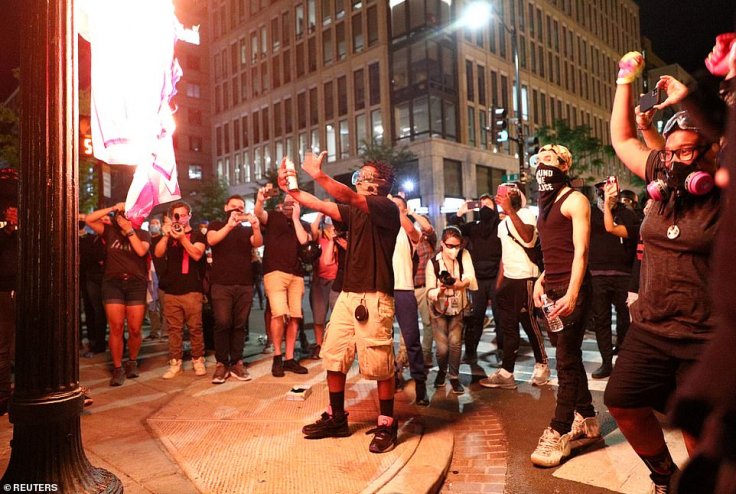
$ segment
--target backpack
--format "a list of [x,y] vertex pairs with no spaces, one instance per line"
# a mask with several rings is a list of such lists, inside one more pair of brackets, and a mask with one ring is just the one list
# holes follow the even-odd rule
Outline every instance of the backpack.
[[541,274],[544,270],[544,264],[540,238],[538,234],[536,240],[536,241],[533,247],[528,247],[523,244],[515,237],[511,234],[507,223],[504,223],[508,236],[515,242],[522,247],[525,253],[531,262],[535,264],[538,268]]

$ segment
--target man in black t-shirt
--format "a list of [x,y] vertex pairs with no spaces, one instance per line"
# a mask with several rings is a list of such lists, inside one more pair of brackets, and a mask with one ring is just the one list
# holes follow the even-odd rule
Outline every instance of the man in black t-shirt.
[[612,360],[614,353],[612,330],[612,304],[616,310],[617,347],[621,346],[630,322],[629,310],[626,302],[638,237],[639,223],[635,213],[617,202],[618,195],[615,184],[608,184],[604,181],[596,184],[597,206],[591,209],[590,251],[588,260],[592,283],[591,319],[602,361],[602,365],[591,374],[593,378],[599,379],[609,377],[613,368]]
[[[253,299],[253,272],[251,258],[252,249],[261,246],[263,242],[258,219],[253,214],[245,214],[245,202],[242,196],[234,195],[227,199],[224,209],[227,221],[215,221],[208,224],[207,240],[211,247],[212,257],[212,268],[210,274],[210,295],[215,321],[214,335],[216,366],[212,384],[221,384],[231,375],[244,382],[251,379],[242,359],[247,321]],[[243,221],[249,222],[250,226],[242,226]]]
[[[304,293],[304,275],[298,253],[300,245],[306,244],[310,238],[308,233],[309,225],[301,221],[299,204],[288,195],[275,211],[267,212],[264,207],[266,187],[260,189],[257,195],[254,211],[264,228],[264,254],[263,263],[264,285],[271,313],[270,326],[270,335],[274,344],[275,353],[272,366],[272,376],[283,377],[285,371],[301,374],[306,374],[309,370],[294,359],[294,349],[300,321],[303,317],[302,310],[302,301]],[[282,358],[281,342],[285,340],[285,359]]]
[[183,351],[183,327],[185,323],[189,330],[194,371],[198,377],[206,374],[202,325],[203,279],[204,270],[206,238],[200,231],[192,229],[190,225],[191,216],[191,208],[186,202],[178,201],[170,207],[162,229],[164,237],[156,244],[155,253],[156,258],[165,258],[166,264],[163,280],[166,290],[166,302],[164,313],[169,332],[169,368],[162,378],[171,379],[181,372]]
[[369,431],[375,434],[369,448],[372,453],[382,453],[392,450],[397,442],[398,421],[393,416],[394,378],[393,318],[394,314],[392,256],[401,225],[398,207],[386,197],[393,184],[394,174],[391,166],[378,162],[367,162],[353,174],[354,191],[325,174],[321,169],[327,153],[323,152],[317,157],[308,152],[301,167],[307,173],[335,199],[336,203],[323,201],[303,191],[286,189],[286,178],[295,175],[294,170],[287,170],[283,161],[279,173],[279,186],[300,203],[347,225],[349,240],[343,285],[329,322],[320,355],[327,377],[331,407],[313,424],[306,425],[302,430],[308,440],[329,437],[345,437],[350,435],[344,401],[346,375],[358,353],[360,371],[363,376],[377,381],[380,410],[377,427]]

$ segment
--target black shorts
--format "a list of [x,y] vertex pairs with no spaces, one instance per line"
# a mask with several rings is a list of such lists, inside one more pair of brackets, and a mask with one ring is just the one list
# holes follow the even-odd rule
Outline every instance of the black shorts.
[[673,339],[654,334],[644,330],[635,323],[632,323],[627,334],[604,394],[604,401],[607,407],[628,408],[643,408],[650,407],[664,414],[669,399],[678,386],[682,383],[688,372],[699,360],[704,350],[706,341],[690,339]]
[[105,278],[102,283],[102,295],[104,304],[117,304],[129,306],[146,305],[147,286],[147,282],[136,278],[130,278],[126,279],[118,278]]

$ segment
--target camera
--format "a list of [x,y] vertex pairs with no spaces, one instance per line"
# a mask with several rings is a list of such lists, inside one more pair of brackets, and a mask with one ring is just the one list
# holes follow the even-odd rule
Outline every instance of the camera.
[[184,227],[179,223],[180,217],[179,213],[175,213],[174,216],[174,223],[172,224],[172,228],[175,232],[180,233],[183,231]]
[[455,284],[456,280],[448,271],[441,271],[438,276],[439,281],[444,285],[447,286],[452,286]]
[[109,217],[111,221],[115,222],[116,217],[121,216],[123,215],[122,211],[115,209],[117,210],[110,211],[108,214]]
[[646,112],[650,110],[657,104],[661,103],[661,93],[659,88],[655,88],[655,89],[645,94],[640,98],[639,102],[640,112]]
[[276,197],[279,195],[279,189],[276,188],[271,186],[271,184],[267,184],[264,191],[264,197],[267,199],[271,198]]

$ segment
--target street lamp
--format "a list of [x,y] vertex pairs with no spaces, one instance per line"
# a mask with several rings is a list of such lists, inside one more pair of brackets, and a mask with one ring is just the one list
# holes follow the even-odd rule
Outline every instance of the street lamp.
[[516,103],[516,118],[517,132],[515,138],[509,137],[509,139],[515,141],[518,147],[519,172],[520,176],[524,171],[524,146],[522,100],[522,93],[520,79],[520,71],[515,9],[512,2],[511,15],[511,26],[507,25],[494,11],[490,3],[484,0],[478,0],[469,4],[466,8],[462,17],[463,25],[471,29],[479,28],[494,17],[511,36],[511,47],[514,66],[514,92]]

